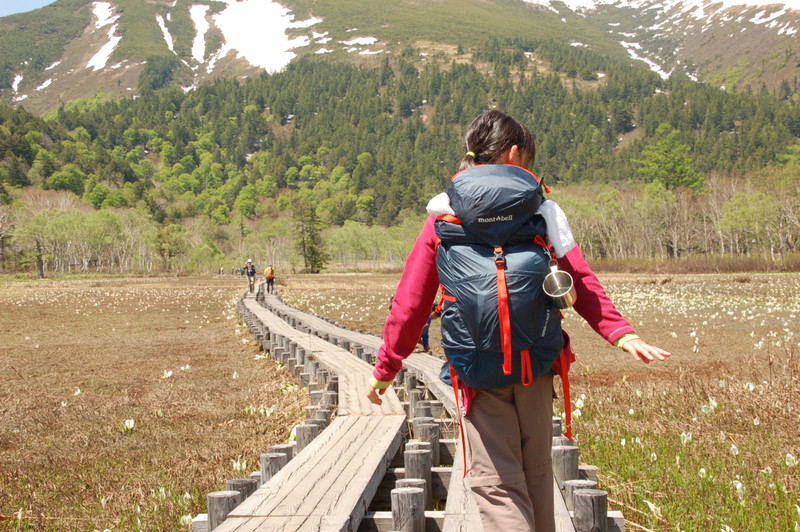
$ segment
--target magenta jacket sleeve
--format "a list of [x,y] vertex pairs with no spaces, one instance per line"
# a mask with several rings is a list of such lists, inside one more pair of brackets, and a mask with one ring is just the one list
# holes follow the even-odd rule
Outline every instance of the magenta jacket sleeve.
[[383,333],[383,343],[379,350],[373,376],[377,381],[392,381],[402,366],[402,361],[413,352],[419,340],[421,332],[431,313],[431,308],[439,286],[439,280],[436,265],[436,243],[437,239],[434,229],[435,216],[429,216],[408,257],[392,303],[391,311],[385,323]]
[[573,308],[579,313],[600,336],[612,344],[623,335],[635,332],[631,325],[617,310],[598,279],[587,263],[579,247],[577,245],[558,260],[558,266],[573,276],[577,298]]

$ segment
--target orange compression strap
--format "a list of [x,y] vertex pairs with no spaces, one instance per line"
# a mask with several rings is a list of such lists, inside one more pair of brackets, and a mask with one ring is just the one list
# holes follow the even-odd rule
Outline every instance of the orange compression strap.
[[573,440],[572,435],[572,428],[571,401],[570,397],[569,370],[569,363],[567,360],[567,355],[566,350],[563,349],[560,355],[562,371],[560,375],[562,382],[562,389],[564,397],[565,417],[566,427],[565,436],[571,441]]
[[[444,287],[440,285],[440,288],[441,296],[434,308],[434,312],[440,314],[443,310],[444,303],[445,301],[445,297],[447,297]],[[452,298],[453,302],[456,298]]]
[[509,299],[505,271],[505,259],[503,253],[502,247],[495,247],[494,249],[497,272],[498,312],[499,312],[500,330],[502,349],[504,357],[503,366],[503,371],[506,376],[512,374],[512,356],[511,325],[509,303]]
[[521,351],[521,381],[524,386],[528,386],[533,383],[532,363],[531,365],[530,351],[526,349]]
[[454,224],[461,225],[462,223],[461,219],[454,215],[445,214],[437,217],[437,220],[439,220]]
[[462,414],[459,400],[460,396],[457,373],[451,364],[449,368],[451,380],[453,386],[455,397],[456,410],[459,420],[460,435],[462,443],[462,455],[464,463],[464,471],[463,478],[466,478],[468,473],[467,462],[467,452],[465,431],[463,425]]

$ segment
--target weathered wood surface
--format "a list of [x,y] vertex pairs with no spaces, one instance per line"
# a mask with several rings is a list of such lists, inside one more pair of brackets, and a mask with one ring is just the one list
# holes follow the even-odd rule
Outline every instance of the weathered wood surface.
[[[359,345],[377,353],[383,340],[379,337],[342,328],[323,319],[303,312],[287,305],[274,296],[266,295],[263,301],[267,308],[280,315],[291,316],[299,323],[318,334],[347,340],[351,345]],[[452,417],[457,417],[454,395],[451,388],[444,384],[439,378],[443,359],[424,353],[414,353],[404,361],[404,366],[415,374],[443,404]]]
[[271,531],[356,530],[392,458],[401,446],[405,417],[401,415],[378,416],[340,416],[301,452],[250,497],[228,514],[228,518],[217,530],[221,532]]
[[274,334],[278,334],[290,339],[306,351],[306,356],[311,357],[325,369],[339,376],[339,396],[337,415],[378,415],[404,413],[403,407],[393,390],[388,390],[383,396],[383,406],[372,405],[365,395],[373,367],[354,356],[349,352],[313,335],[300,332],[253,299],[247,299],[243,302],[245,308],[249,311]]
[[278,315],[288,315],[293,317],[300,323],[306,327],[321,334],[326,334],[330,337],[341,338],[347,339],[353,344],[361,345],[376,352],[380,346],[382,341],[379,337],[369,334],[361,333],[340,327],[322,318],[301,311],[288,305],[273,295],[264,295],[264,305]]
[[575,527],[572,520],[572,517],[566,506],[561,490],[555,479],[554,478],[553,487],[554,508],[556,531],[559,532],[575,532]]
[[464,469],[463,448],[459,443],[454,458],[453,468],[448,489],[448,497],[446,502],[443,532],[470,532],[483,530],[478,512],[478,508],[470,489],[468,478],[464,478]]
[[416,375],[417,379],[423,382],[443,405],[453,418],[458,417],[453,389],[440,380],[440,374],[444,360],[424,353],[414,353],[405,360],[405,366]]

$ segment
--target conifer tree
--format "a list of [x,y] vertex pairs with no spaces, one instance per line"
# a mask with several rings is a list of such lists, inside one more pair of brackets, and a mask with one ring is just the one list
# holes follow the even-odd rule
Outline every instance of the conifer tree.
[[295,210],[296,239],[295,243],[297,251],[302,255],[304,267],[303,271],[307,273],[319,273],[330,260],[321,236],[321,225],[313,203],[300,201]]
[[633,161],[639,165],[639,173],[646,175],[654,181],[661,181],[668,190],[686,187],[692,190],[701,189],[705,183],[703,176],[693,168],[693,162],[689,154],[689,146],[679,141],[678,136],[680,132],[674,129],[668,124],[662,123],[658,128],[656,132],[657,141],[653,144],[646,146],[642,152],[642,158]]

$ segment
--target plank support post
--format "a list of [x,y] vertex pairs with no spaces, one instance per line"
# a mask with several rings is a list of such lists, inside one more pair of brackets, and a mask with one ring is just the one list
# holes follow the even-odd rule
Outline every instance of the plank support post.
[[391,491],[391,499],[393,530],[400,532],[425,532],[425,515],[424,511],[425,501],[424,489],[416,487],[407,487],[405,488],[396,488]]

